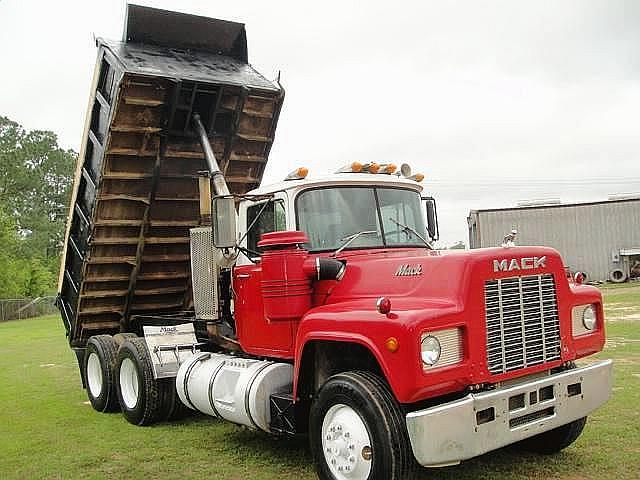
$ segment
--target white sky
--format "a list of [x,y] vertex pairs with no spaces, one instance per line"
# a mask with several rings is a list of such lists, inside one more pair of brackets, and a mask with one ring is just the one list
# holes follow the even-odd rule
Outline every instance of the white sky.
[[[443,245],[468,239],[466,217],[470,209],[512,206],[519,200],[556,197],[564,202],[605,199],[609,194],[640,192],[640,1],[447,1],[395,2],[159,1],[137,1],[141,4],[243,22],[247,29],[250,63],[269,79],[282,70],[282,81],[287,93],[264,181],[276,181],[297,166],[309,166],[312,175],[322,175],[354,160],[405,163],[426,175],[424,185],[438,200]],[[93,36],[120,39],[124,19],[125,1],[70,1],[0,0],[0,112],[30,129],[55,130],[62,145],[78,151],[96,51]]]

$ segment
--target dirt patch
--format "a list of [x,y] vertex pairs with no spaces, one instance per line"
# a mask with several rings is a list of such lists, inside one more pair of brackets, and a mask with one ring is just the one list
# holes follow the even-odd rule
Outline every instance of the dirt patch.
[[605,310],[616,311],[630,311],[635,312],[638,310],[638,306],[631,306],[627,304],[622,304],[612,303],[605,306]]
[[623,286],[617,287],[605,288],[601,290],[604,296],[609,296],[618,294],[631,293],[635,293],[640,292],[640,285],[636,285],[632,286]]
[[640,313],[620,313],[615,312],[611,313],[607,313],[606,318],[607,322],[626,321],[640,321]]
[[608,337],[606,340],[606,348],[615,348],[625,346],[631,344],[640,344],[640,339],[631,339],[623,337]]

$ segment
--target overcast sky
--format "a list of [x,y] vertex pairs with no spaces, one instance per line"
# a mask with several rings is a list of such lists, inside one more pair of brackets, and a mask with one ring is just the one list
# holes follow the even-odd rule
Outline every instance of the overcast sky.
[[[281,70],[286,97],[264,181],[276,181],[297,166],[308,165],[312,175],[322,175],[354,160],[405,163],[426,175],[425,189],[437,197],[444,245],[468,239],[466,217],[470,209],[516,205],[517,201],[538,198],[559,198],[564,202],[606,199],[609,194],[640,193],[640,1],[493,1],[339,2],[191,1],[137,1],[141,4],[243,22],[247,30],[250,63],[270,80]],[[79,150],[96,49],[93,37],[121,38],[125,1],[64,1],[0,0],[0,112],[28,128],[55,130],[62,146]]]

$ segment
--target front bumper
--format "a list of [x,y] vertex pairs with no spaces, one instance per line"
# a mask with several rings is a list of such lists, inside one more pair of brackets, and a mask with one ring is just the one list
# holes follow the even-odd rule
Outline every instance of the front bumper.
[[407,414],[406,422],[414,456],[422,466],[440,466],[454,464],[566,424],[585,416],[607,401],[611,394],[612,372],[612,360],[605,360],[591,365],[480,393],[470,394],[462,399]]

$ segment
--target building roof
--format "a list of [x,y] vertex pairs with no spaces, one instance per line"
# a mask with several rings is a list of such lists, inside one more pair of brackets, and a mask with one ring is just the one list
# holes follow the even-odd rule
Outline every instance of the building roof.
[[608,204],[616,204],[634,202],[640,202],[640,196],[633,198],[627,198],[606,200],[589,202],[564,203],[543,205],[525,206],[503,207],[499,208],[479,209],[471,209],[469,213],[499,212],[497,211],[518,211],[529,210],[552,209],[571,207],[575,207],[590,206]]

